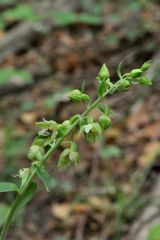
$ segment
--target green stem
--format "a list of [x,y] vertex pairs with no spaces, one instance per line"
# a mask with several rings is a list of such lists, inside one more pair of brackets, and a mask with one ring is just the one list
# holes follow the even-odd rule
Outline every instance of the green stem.
[[[13,203],[11,207],[10,211],[6,220],[3,226],[2,231],[0,236],[0,240],[5,240],[6,238],[7,233],[12,220],[17,210],[18,206],[19,198],[23,196],[23,194],[25,194],[30,184],[35,176],[36,172],[35,168],[33,171],[32,169],[32,173],[20,191],[17,197]],[[58,139],[56,143],[52,145],[52,146],[49,150],[45,155],[42,162],[43,164],[44,165],[47,160],[52,153],[59,147],[62,142],[72,131],[79,123],[79,119],[77,119],[70,127],[67,132],[64,136]],[[105,92],[105,94],[101,97],[99,97],[81,114],[81,117],[84,117],[97,106],[110,91],[111,90],[109,90]],[[115,84],[114,88],[114,92],[116,90],[118,85]]]
[[10,211],[4,224],[2,230],[0,237],[0,240],[5,240],[6,238],[7,233],[12,220],[14,217],[17,210],[19,204],[19,200],[23,195],[24,194],[25,194],[32,180],[36,173],[35,169],[30,176],[28,180],[24,186],[19,193],[12,205]]

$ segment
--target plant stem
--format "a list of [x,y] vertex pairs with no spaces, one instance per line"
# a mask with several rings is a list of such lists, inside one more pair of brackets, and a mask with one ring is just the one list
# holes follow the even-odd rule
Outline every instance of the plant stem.
[[13,219],[18,207],[19,201],[19,200],[23,195],[24,194],[25,194],[32,180],[36,173],[36,171],[34,170],[28,179],[28,180],[24,186],[19,193],[12,205],[10,211],[4,224],[2,230],[0,238],[0,240],[5,240],[6,238],[7,233],[12,220]]
[[[0,237],[0,240],[5,240],[6,238],[7,233],[12,220],[17,210],[18,206],[19,199],[25,194],[29,186],[36,174],[36,169],[33,169],[31,174],[30,176],[20,191],[17,197],[13,203],[11,207],[10,211],[4,224],[2,230]],[[59,147],[62,142],[72,131],[79,123],[79,119],[77,119],[70,127],[64,136],[58,139],[56,143],[52,145],[52,146],[49,150],[45,155],[42,162],[42,165],[44,165],[47,160],[52,153]],[[110,91],[109,89],[108,91],[106,91],[102,97],[99,97],[90,105],[88,107],[81,115],[81,117],[84,117],[97,106]],[[113,90],[115,91],[117,89],[118,85],[116,83]]]

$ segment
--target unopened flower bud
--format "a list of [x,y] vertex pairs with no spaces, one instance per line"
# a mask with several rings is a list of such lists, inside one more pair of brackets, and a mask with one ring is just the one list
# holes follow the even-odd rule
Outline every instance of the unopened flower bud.
[[29,151],[28,156],[29,159],[34,161],[35,160],[42,160],[43,156],[42,158],[42,148],[41,147],[36,145],[32,145]]
[[100,125],[103,130],[105,130],[110,127],[112,122],[111,121],[111,120],[108,116],[104,115],[102,115],[98,118],[100,119],[98,120]]
[[139,78],[138,82],[143,85],[149,86],[147,85],[152,85],[152,81],[145,77],[140,77],[142,78]]
[[106,65],[107,64],[103,64],[98,74],[98,78],[101,82],[102,81],[105,79],[107,80],[110,76],[108,69]]
[[71,92],[70,93],[68,96],[72,101],[81,102],[83,99],[81,91],[77,89],[76,89]]
[[142,65],[141,70],[144,71],[148,70],[148,69],[151,65],[151,61],[150,60],[146,62]]
[[89,102],[90,101],[90,97],[86,94],[82,94],[82,100],[85,102]]
[[129,73],[129,77],[130,76],[134,78],[138,78],[136,77],[142,76],[140,75],[144,72],[140,69],[134,69]]
[[122,79],[119,84],[119,89],[121,90],[125,90],[130,86],[130,82],[128,80],[124,79]]

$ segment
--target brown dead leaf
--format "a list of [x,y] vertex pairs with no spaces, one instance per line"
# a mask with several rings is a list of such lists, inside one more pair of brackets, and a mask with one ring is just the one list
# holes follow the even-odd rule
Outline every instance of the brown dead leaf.
[[153,162],[160,153],[160,141],[156,141],[158,142],[151,142],[145,145],[143,154],[140,157],[138,161],[141,167],[145,167],[149,165],[149,164]]
[[147,108],[145,104],[144,103],[142,104],[143,103],[138,103],[135,107],[132,112],[129,116],[126,122],[126,124],[127,128],[131,131],[134,131],[140,127],[146,125],[149,121],[149,113]]
[[147,127],[140,131],[140,133],[139,133],[141,137],[146,137],[152,139],[159,138],[160,136],[160,120],[158,121],[147,126]]
[[52,207],[52,213],[54,216],[55,217],[59,219],[64,221],[70,216],[72,209],[72,205],[69,203],[56,203],[58,204],[54,204]]
[[99,197],[95,196],[90,196],[88,200],[91,206],[94,210],[97,210],[105,213],[107,212],[111,212],[112,210],[112,206],[109,200],[106,198]]
[[85,203],[60,203],[58,204],[54,204],[52,207],[52,213],[55,217],[64,221],[68,219],[73,214],[82,214],[88,212],[91,208],[89,204]]
[[35,121],[37,117],[36,113],[32,112],[26,112],[22,114],[21,117],[22,122],[28,125],[31,124],[33,124]]
[[75,203],[74,205],[73,203],[72,210],[72,211],[77,213],[80,214],[87,212],[91,209],[90,205],[86,203]]

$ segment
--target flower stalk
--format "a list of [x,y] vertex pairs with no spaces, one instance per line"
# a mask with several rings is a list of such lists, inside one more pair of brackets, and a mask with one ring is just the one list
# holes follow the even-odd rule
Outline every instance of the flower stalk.
[[[9,227],[16,214],[19,209],[24,207],[32,198],[36,190],[35,178],[38,176],[43,182],[47,191],[51,190],[53,181],[49,174],[45,168],[46,162],[50,156],[54,153],[55,150],[59,148],[66,138],[68,138],[73,131],[79,126],[82,133],[84,133],[86,140],[92,143],[96,141],[97,137],[101,135],[102,132],[110,127],[111,123],[109,106],[100,105],[106,95],[111,95],[117,90],[128,90],[130,85],[139,83],[145,85],[150,85],[151,83],[148,79],[144,80],[143,72],[147,70],[151,63],[147,62],[142,65],[141,68],[126,74],[122,75],[120,71],[120,65],[118,68],[118,72],[119,80],[115,83],[110,82],[110,75],[108,69],[104,63],[98,75],[98,96],[96,100],[91,103],[91,99],[88,95],[81,91],[76,89],[69,94],[69,98],[73,101],[85,103],[86,110],[80,115],[75,115],[69,120],[65,120],[63,123],[59,124],[52,120],[50,121],[46,121],[35,123],[41,130],[33,142],[29,152],[28,157],[32,162],[30,168],[21,169],[20,172],[21,183],[19,189],[16,185],[14,189],[12,186],[12,191],[17,191],[17,196],[12,205],[9,213],[4,223],[0,237],[0,240],[5,240],[6,238]],[[61,155],[57,167],[66,167],[77,163],[79,156],[76,145],[71,138],[69,147],[64,150]],[[98,119],[94,120],[89,114],[94,108],[99,108],[102,114]],[[0,192],[7,192],[2,187],[4,184],[0,182]],[[8,182],[8,186],[12,185]]]

